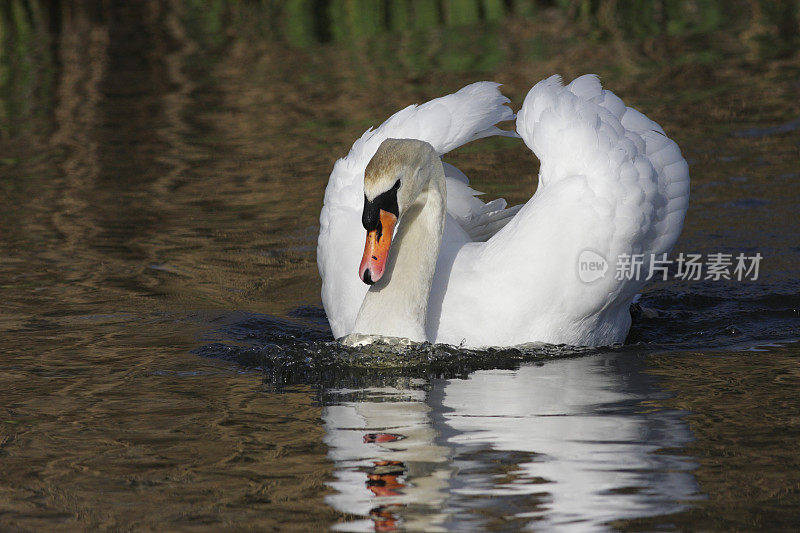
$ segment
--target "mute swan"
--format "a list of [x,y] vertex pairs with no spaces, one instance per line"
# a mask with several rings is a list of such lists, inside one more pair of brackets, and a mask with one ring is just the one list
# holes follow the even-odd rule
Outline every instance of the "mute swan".
[[[623,342],[631,324],[629,305],[645,283],[651,253],[659,257],[671,249],[681,230],[689,196],[689,171],[678,147],[658,125],[602,87],[596,75],[585,75],[564,86],[557,75],[539,82],[529,92],[516,120],[517,134],[541,161],[538,189],[526,204],[508,209],[503,199],[484,204],[459,170],[439,159],[441,155],[467,142],[493,135],[518,136],[498,129],[494,124],[515,118],[495,83],[479,82],[425,104],[406,107],[356,141],[347,156],[336,163],[326,187],[316,259],[322,279],[322,299],[334,336],[348,344],[361,344],[388,337],[474,347],[513,346],[536,341],[589,347]],[[644,254],[641,279],[616,279],[615,264],[621,254]],[[577,275],[582,252],[609,265],[601,277],[586,283]]]

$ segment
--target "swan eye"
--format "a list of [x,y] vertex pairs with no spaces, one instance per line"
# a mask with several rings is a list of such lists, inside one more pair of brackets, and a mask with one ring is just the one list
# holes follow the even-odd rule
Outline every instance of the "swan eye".
[[392,189],[396,191],[400,188],[401,184],[401,182],[399,178],[393,186]]

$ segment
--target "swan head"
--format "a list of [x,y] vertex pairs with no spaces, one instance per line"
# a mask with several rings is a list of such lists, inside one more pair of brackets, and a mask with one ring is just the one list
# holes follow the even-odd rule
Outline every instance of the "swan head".
[[365,169],[364,182],[364,208],[362,214],[362,223],[367,233],[365,248],[359,270],[360,279],[370,285],[376,282],[383,276],[395,228],[401,220],[403,215],[414,202],[422,189],[429,179],[431,163],[439,159],[438,155],[429,143],[413,139],[386,139],[381,144]]

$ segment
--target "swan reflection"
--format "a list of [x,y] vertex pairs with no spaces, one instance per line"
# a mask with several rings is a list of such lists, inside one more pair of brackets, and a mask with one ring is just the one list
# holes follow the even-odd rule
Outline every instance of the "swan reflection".
[[400,382],[390,387],[327,391],[328,406],[323,410],[330,456],[337,466],[328,503],[339,511],[364,518],[338,524],[338,530],[434,530],[473,529],[493,524],[538,529],[603,530],[610,521],[666,514],[678,511],[699,494],[690,459],[675,452],[692,438],[680,412],[656,408],[653,401],[666,397],[653,376],[643,373],[645,362],[639,355],[611,354],[525,365],[516,370],[477,371],[463,379]]

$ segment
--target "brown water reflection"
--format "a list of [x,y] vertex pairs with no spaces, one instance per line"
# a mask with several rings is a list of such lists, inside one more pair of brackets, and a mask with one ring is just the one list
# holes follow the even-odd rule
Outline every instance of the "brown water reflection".
[[[708,496],[708,501],[686,512],[669,517],[668,521],[681,529],[706,530],[794,530],[798,524],[797,506],[800,501],[800,459],[797,448],[797,440],[800,433],[800,406],[795,395],[800,386],[800,356],[796,347],[773,346],[769,349],[741,351],[709,355],[697,353],[652,357],[652,373],[663,377],[665,389],[680,391],[673,400],[664,402],[667,406],[691,412],[688,421],[696,440],[685,450],[699,461],[701,466],[695,472],[696,479]],[[666,521],[662,518],[614,524],[621,529],[655,530]]]
[[[544,8],[529,16],[483,9],[483,22],[452,19],[454,12],[416,13],[416,30],[354,36],[355,18],[314,34],[319,21],[292,27],[247,10],[257,4],[213,2],[204,10],[193,2],[67,3],[12,0],[0,9],[4,29],[0,131],[0,428],[0,526],[5,529],[323,528],[344,516],[324,503],[335,466],[329,458],[317,389],[301,385],[279,395],[265,388],[259,373],[189,353],[237,311],[283,316],[300,305],[320,304],[314,250],[324,185],[333,163],[364,130],[403,106],[450,92],[478,79],[496,79],[518,107],[531,84],[557,71],[567,78],[596,71],[614,91],[661,123],[683,148],[692,165],[693,198],[679,250],[706,252],[727,248],[768,253],[761,286],[661,287],[653,297],[700,305],[684,295],[719,299],[766,298],[783,321],[767,326],[758,316],[737,314],[751,341],[796,338],[798,330],[785,327],[797,307],[800,128],[763,132],[800,118],[800,57],[794,47],[796,31],[749,12],[725,25],[645,36],[596,22],[603,12],[585,15]],[[756,353],[733,351],[651,357],[649,366],[675,398],[642,405],[691,411],[687,421],[697,441],[679,452],[699,461],[694,476],[707,499],[681,515],[618,525],[649,530],[664,523],[713,529],[797,526],[798,493],[796,348],[791,346]],[[503,140],[466,147],[447,157],[491,196],[503,195],[513,203],[524,202],[534,189],[537,162],[522,144]],[[731,323],[716,324],[706,332],[682,331],[678,317],[670,336],[714,347]]]
[[[110,317],[70,321],[69,326],[50,326],[47,336],[41,333],[41,323],[5,339],[22,349],[7,351],[0,379],[3,401],[0,411],[0,438],[4,466],[0,492],[3,528],[31,530],[212,528],[241,523],[257,529],[269,529],[295,522],[299,514],[306,525],[331,522],[338,515],[310,496],[321,492],[330,470],[326,460],[319,412],[307,387],[280,395],[264,394],[260,374],[244,374],[185,355],[194,338],[185,335],[190,328],[174,328],[169,321],[149,320],[149,335],[130,320]],[[40,348],[34,354],[27,336],[36,334]]]

